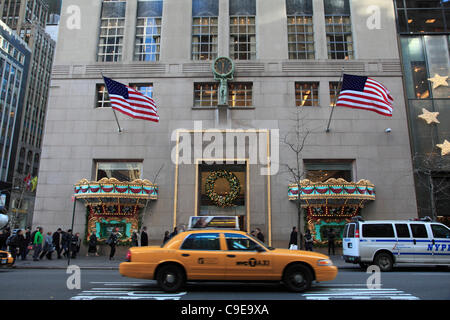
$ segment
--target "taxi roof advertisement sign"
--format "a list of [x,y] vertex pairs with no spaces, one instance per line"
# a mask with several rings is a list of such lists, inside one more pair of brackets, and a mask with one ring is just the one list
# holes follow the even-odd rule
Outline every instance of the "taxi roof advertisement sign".
[[220,229],[239,229],[239,222],[237,216],[192,216],[190,218],[188,228],[191,229],[205,229],[209,228]]

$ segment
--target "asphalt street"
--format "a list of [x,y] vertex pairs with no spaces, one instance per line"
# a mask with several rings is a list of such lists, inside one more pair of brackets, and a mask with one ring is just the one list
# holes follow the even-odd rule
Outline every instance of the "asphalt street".
[[357,269],[348,269],[340,270],[336,279],[329,282],[315,283],[309,292],[297,293],[288,292],[281,284],[254,283],[193,282],[188,283],[184,291],[173,294],[168,294],[160,290],[155,281],[149,281],[121,277],[117,270],[90,270],[84,269],[80,271],[80,289],[68,289],[67,283],[69,279],[69,285],[75,283],[69,278],[72,274],[62,269],[0,269],[0,300],[144,300],[275,300],[423,300],[450,300],[450,270],[443,268],[426,267],[422,268],[398,268],[391,272],[380,274],[380,288],[368,288],[367,283],[370,274]]

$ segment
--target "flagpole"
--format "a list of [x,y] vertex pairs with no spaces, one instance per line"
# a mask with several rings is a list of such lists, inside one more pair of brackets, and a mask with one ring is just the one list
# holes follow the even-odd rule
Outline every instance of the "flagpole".
[[339,96],[342,86],[342,82],[344,71],[344,67],[342,67],[340,79],[338,85],[338,89],[336,93],[334,98],[334,102],[332,107],[332,111],[331,111],[328,123],[326,130],[327,133],[330,132],[330,125],[332,117],[337,101],[337,97]]
[[[118,125],[119,133],[122,133],[122,130],[118,119],[115,111],[113,108],[111,108],[113,111],[114,116],[117,124]],[[108,89],[106,85],[106,82],[105,84],[105,88],[108,93],[109,96],[109,93]],[[102,71],[101,74],[104,81],[104,76]]]

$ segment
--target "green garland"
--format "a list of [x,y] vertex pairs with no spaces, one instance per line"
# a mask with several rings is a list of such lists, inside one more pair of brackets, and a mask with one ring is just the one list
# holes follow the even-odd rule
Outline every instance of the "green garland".
[[[239,180],[233,173],[223,170],[213,172],[207,177],[205,185],[206,194],[217,206],[222,207],[230,207],[234,206],[233,202],[237,197],[240,193],[241,189]],[[219,195],[215,191],[215,181],[220,178],[224,178],[229,182],[231,191],[224,196]]]

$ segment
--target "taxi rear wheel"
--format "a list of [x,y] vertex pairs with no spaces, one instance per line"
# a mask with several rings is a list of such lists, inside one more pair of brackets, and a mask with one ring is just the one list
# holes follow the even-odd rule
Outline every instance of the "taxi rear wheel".
[[312,277],[311,273],[306,266],[298,264],[299,265],[294,265],[287,268],[284,274],[283,281],[289,290],[296,292],[302,292],[308,290],[311,286],[312,281]]
[[158,270],[156,279],[158,284],[163,291],[168,292],[176,292],[180,290],[185,284],[185,276],[183,270],[179,266],[173,265],[165,265]]

